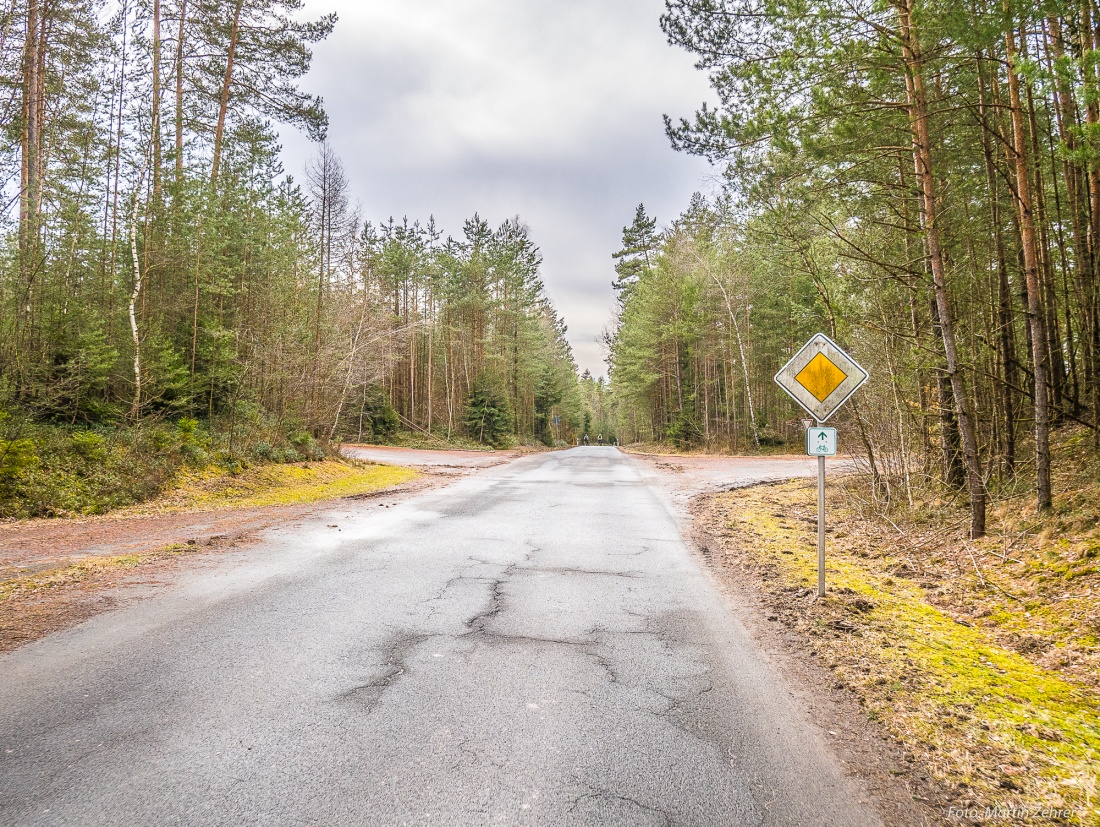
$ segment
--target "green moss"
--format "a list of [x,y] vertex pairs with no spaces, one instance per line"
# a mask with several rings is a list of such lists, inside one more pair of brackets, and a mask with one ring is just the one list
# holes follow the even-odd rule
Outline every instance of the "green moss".
[[314,463],[265,465],[247,469],[235,474],[214,470],[191,472],[182,476],[177,487],[165,497],[133,511],[137,513],[190,511],[226,508],[248,508],[309,503],[338,497],[359,495],[389,488],[411,480],[419,476],[415,470],[404,467],[332,460]]
[[[891,559],[885,554],[874,564],[830,546],[826,572],[832,596],[812,609],[819,613],[811,627],[835,660],[837,672],[866,695],[866,707],[912,749],[926,754],[934,772],[945,780],[1000,794],[1001,771],[996,761],[1017,762],[1038,780],[1028,786],[1028,797],[1037,804],[1060,799],[1080,809],[1084,823],[1100,824],[1100,810],[1094,793],[1100,783],[1100,700],[1093,688],[1078,685],[997,644],[984,629],[958,622],[932,603],[929,592],[914,582],[884,573]],[[811,528],[792,519],[776,517],[776,503],[797,503],[810,493],[804,482],[727,494],[731,533],[744,540],[739,546],[779,575],[768,581],[773,589],[786,590],[816,582],[816,542]],[[1036,601],[1023,606],[997,608],[985,618],[996,627],[1029,632],[1038,621],[1055,633],[1069,634],[1074,628],[1044,602]],[[1095,572],[1051,548],[1044,572],[1067,579]],[[832,644],[828,633],[839,617],[858,630]],[[985,753],[999,756],[990,767],[981,763]],[[1076,638],[1081,644],[1096,643],[1092,635]],[[874,605],[853,611],[856,601]],[[965,721],[955,714],[965,709]]]

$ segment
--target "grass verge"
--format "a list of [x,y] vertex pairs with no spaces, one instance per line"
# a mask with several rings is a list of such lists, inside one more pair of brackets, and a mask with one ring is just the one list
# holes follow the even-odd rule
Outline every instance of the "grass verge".
[[127,510],[127,514],[169,513],[227,508],[252,508],[269,506],[307,504],[326,499],[366,494],[394,487],[417,477],[419,472],[408,468],[345,460],[327,460],[298,464],[272,464],[253,467],[236,474],[230,474],[215,468],[181,474],[172,490],[156,500]]
[[[1013,581],[1014,597],[993,581],[1003,574],[988,571],[992,549],[1006,544],[1003,536],[964,545],[954,557],[948,550],[957,538],[930,543],[926,536],[891,527],[893,538],[882,534],[882,525],[862,518],[838,486],[830,490],[829,599],[816,601],[816,494],[813,483],[800,481],[715,495],[705,500],[703,516],[730,561],[755,572],[774,615],[806,636],[809,650],[835,672],[838,684],[854,692],[870,718],[878,721],[936,778],[955,791],[958,812],[976,814],[986,824],[1100,824],[1100,690],[1079,666],[1094,657],[1087,619],[1074,614],[1073,596],[1063,590],[1065,571],[1041,547],[1028,554],[1018,545],[1012,555],[1021,571],[1036,569],[1036,560],[1051,563],[1035,571],[1031,591]],[[1039,618],[1028,639],[1043,638],[1043,645],[1013,645],[1024,622]],[[1080,656],[1051,660],[1048,653],[1071,639]],[[1081,563],[1073,563],[1074,587],[1089,592],[1091,575],[1080,575]],[[1052,607],[1045,597],[1055,576],[1062,578],[1056,591],[1065,598]],[[1060,541],[1053,544],[1055,553],[1066,550]]]

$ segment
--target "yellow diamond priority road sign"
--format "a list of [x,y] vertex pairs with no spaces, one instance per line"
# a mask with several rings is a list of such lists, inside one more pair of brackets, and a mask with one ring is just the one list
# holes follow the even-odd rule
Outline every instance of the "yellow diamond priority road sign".
[[868,378],[866,371],[828,337],[820,333],[813,336],[775,376],[776,383],[816,420],[823,422],[830,418]]

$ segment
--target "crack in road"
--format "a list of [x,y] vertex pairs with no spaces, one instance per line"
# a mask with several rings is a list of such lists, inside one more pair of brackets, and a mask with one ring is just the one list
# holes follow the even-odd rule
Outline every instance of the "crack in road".
[[654,814],[661,818],[661,827],[675,827],[676,822],[668,812],[659,807],[645,804],[631,797],[596,788],[589,785],[584,785],[591,791],[573,799],[569,807],[569,813],[574,812],[584,802],[590,800],[617,801],[631,805],[645,812]]
[[603,576],[628,579],[638,579],[643,576],[634,572],[623,572],[595,569],[589,569],[578,567],[564,567],[520,567],[520,571],[542,572],[556,574],[573,574],[597,576]]
[[385,670],[382,674],[370,681],[353,687],[338,694],[337,699],[362,702],[368,714],[372,713],[380,704],[385,693],[395,685],[408,670],[407,662],[414,650],[433,636],[428,634],[411,632],[402,632],[394,635],[389,644],[384,647],[383,663]]
[[486,607],[466,620],[465,624],[468,629],[475,632],[485,632],[485,625],[504,610],[505,597],[504,590],[505,584],[517,567],[517,564],[510,564],[498,578],[483,578],[491,583],[489,600]]
[[489,601],[486,608],[469,618],[465,624],[468,629],[475,632],[488,633],[484,626],[503,611],[505,607],[505,585],[518,571],[530,567],[523,565],[532,563],[532,557],[542,549],[529,540],[523,541],[529,548],[522,560],[508,564],[497,577],[493,578],[486,577],[481,579],[491,582]]
[[668,694],[657,689],[652,689],[653,692],[665,700],[668,705],[667,709],[655,713],[658,717],[667,718],[684,708],[690,703],[698,701],[715,689],[714,683],[709,681],[706,686],[698,689],[689,690],[678,695]]
[[[469,746],[472,738],[464,738],[457,741],[456,745],[460,753],[470,761],[477,763],[485,762],[496,769],[501,771],[505,769],[505,763],[495,759],[484,753],[474,749]],[[458,769],[464,762],[460,762],[452,766],[452,769]]]

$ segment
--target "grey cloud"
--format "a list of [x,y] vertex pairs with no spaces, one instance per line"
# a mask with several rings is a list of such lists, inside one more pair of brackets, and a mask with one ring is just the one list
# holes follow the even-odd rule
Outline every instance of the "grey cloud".
[[[496,0],[422,0],[415,4],[395,4],[387,0],[307,0],[307,15],[336,9],[342,18],[332,38],[317,49],[313,69],[306,81],[307,90],[324,96],[331,122],[329,141],[343,159],[365,215],[374,220],[404,216],[425,219],[432,213],[444,231],[458,235],[463,220],[476,212],[495,223],[518,214],[529,226],[544,255],[543,273],[548,292],[567,323],[579,365],[604,374],[602,348],[595,343],[614,306],[611,253],[619,246],[621,230],[639,201],[666,223],[683,209],[692,191],[704,188],[710,171],[702,161],[674,154],[662,133],[661,113],[690,114],[707,95],[706,77],[692,68],[691,57],[667,46],[657,24],[662,0],[559,0],[555,3]],[[287,168],[297,171],[315,150],[299,135],[283,130]]]

